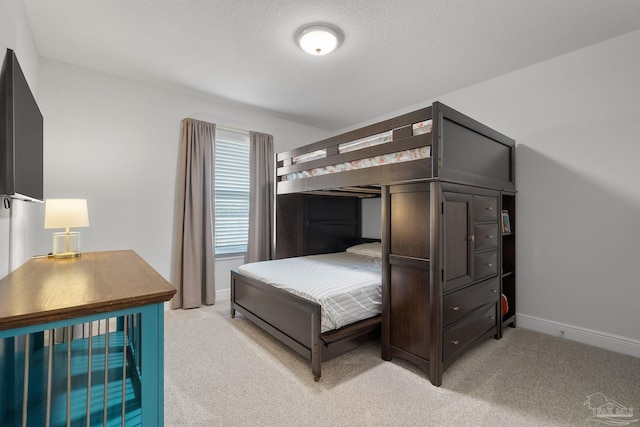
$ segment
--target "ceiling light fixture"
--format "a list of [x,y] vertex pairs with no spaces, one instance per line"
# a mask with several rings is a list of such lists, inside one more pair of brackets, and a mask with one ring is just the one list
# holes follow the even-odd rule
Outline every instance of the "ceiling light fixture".
[[339,32],[334,28],[324,24],[307,26],[300,31],[298,37],[298,42],[301,48],[310,54],[317,56],[324,55],[329,53],[336,49],[340,42],[341,37]]

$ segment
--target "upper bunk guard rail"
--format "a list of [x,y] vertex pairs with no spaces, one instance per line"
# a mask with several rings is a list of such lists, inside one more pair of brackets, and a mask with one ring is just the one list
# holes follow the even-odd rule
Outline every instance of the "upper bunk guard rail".
[[330,147],[336,147],[341,144],[379,134],[390,130],[404,127],[419,122],[431,119],[431,107],[427,107],[410,113],[354,130],[288,151],[276,154],[278,163],[283,162],[287,159]]
[[336,155],[339,155],[339,162],[347,162],[407,150],[431,145],[431,133],[428,133],[395,140],[386,143],[339,154],[329,155],[320,159],[297,163],[287,166],[277,168],[277,175],[282,176],[293,172],[297,172],[320,167],[329,166],[336,163]]
[[[339,190],[346,187],[370,186],[436,179],[451,182],[482,186],[505,190],[515,190],[515,141],[479,122],[439,102],[435,102],[431,106],[339,135],[289,151],[277,154],[277,194]],[[422,147],[429,147],[429,157],[423,157],[400,163],[391,163],[331,173],[288,179],[288,174],[332,166]],[[393,132],[393,140],[379,145],[341,153],[339,148],[341,144],[376,136],[385,132]],[[413,136],[412,124],[432,120],[430,132]],[[325,156],[297,163],[293,160],[299,156],[309,155],[323,149]]]
[[432,152],[434,159],[434,166],[433,177],[448,182],[492,188],[499,190],[515,191],[515,140],[463,114],[456,110],[436,101],[433,105],[436,112],[433,125],[434,141]]

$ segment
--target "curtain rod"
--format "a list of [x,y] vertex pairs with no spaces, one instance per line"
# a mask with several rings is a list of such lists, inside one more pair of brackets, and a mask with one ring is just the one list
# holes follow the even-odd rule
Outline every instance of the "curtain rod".
[[250,131],[238,128],[222,125],[216,125],[216,128],[221,128],[219,129],[233,132],[249,133]]

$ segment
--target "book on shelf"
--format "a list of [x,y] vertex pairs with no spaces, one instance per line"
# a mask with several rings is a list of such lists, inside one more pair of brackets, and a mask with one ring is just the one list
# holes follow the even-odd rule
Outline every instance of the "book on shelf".
[[502,233],[504,234],[511,233],[511,225],[510,223],[508,210],[502,210],[502,214],[501,216],[502,220],[501,225],[502,223]]

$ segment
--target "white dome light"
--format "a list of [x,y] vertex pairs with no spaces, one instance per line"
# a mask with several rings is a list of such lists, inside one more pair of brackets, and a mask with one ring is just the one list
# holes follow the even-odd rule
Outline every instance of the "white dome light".
[[332,28],[327,26],[316,25],[305,28],[300,32],[298,40],[302,49],[311,54],[317,56],[327,54],[335,50],[339,43],[339,37],[337,31]]

